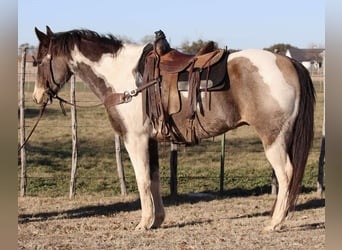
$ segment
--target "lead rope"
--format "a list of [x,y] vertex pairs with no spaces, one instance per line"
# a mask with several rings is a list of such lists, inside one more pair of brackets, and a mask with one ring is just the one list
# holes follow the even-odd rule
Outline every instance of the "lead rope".
[[43,107],[42,105],[40,111],[39,116],[31,131],[27,137],[24,142],[18,149],[18,154],[21,150],[27,143],[37,126],[42,117],[46,107],[47,103],[45,103],[44,105],[43,103]]
[[[127,98],[131,98],[147,88],[157,83],[158,83],[159,79],[157,80],[153,80],[147,83],[146,85],[142,86],[130,91],[126,91],[126,92],[121,95],[123,95]],[[65,109],[64,108],[63,103],[69,104],[69,105],[81,108],[88,108],[97,107],[103,105],[103,103],[97,104],[96,105],[84,106],[77,105],[66,100],[60,97],[56,94],[55,94],[51,97],[58,99],[60,102],[60,106],[64,115],[66,115]],[[44,113],[47,103],[44,103],[41,107],[39,116],[31,131],[27,137],[24,142],[18,149],[18,153],[19,153],[21,149],[25,146],[36,128]]]

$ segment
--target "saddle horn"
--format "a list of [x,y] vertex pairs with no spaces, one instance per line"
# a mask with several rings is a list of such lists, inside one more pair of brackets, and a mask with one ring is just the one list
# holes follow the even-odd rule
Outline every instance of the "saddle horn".
[[169,44],[163,31],[161,30],[159,30],[155,32],[155,37],[154,48],[158,55],[163,55],[167,53],[171,50],[171,48]]

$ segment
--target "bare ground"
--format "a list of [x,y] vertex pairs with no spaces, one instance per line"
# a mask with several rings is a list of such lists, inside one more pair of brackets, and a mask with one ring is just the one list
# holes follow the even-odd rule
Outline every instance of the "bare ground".
[[181,196],[175,200],[168,198],[164,198],[167,216],[161,228],[147,231],[135,231],[134,229],[140,218],[140,204],[137,196],[119,197],[97,197],[83,196],[70,200],[66,198],[40,198],[34,197],[18,198],[18,249],[25,249],[278,249],[325,249],[325,199],[317,199],[314,193],[303,194],[299,197],[297,209],[285,223],[281,230],[265,234],[262,229],[270,220],[268,212],[273,203],[274,197],[267,194],[257,196],[239,197],[220,197],[214,194],[204,196],[198,195],[187,195]]

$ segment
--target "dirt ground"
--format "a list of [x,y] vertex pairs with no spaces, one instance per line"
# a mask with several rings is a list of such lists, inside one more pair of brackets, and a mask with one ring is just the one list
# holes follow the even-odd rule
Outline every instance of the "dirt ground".
[[135,231],[134,229],[140,218],[140,204],[137,196],[119,197],[92,197],[86,196],[78,197],[73,200],[66,198],[18,198],[18,249],[183,249],[307,249],[325,249],[325,199],[317,199],[314,193],[300,194],[297,209],[285,223],[280,231],[264,233],[262,229],[270,220],[268,212],[273,203],[274,197],[267,194],[257,196],[239,197],[220,197],[215,194],[204,195],[198,194],[180,196],[177,200],[164,198],[165,207],[167,216],[161,228],[147,231]]

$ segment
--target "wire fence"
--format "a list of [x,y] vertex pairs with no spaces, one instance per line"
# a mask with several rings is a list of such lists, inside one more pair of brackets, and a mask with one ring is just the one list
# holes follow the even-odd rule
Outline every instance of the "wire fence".
[[[175,179],[181,189],[186,192],[207,191],[216,191],[240,186],[247,190],[265,190],[265,182],[269,192],[272,181],[272,174],[271,169],[264,155],[263,148],[260,141],[250,127],[241,132],[233,132],[225,138],[218,137],[205,140],[195,147],[178,146],[178,166],[171,166],[170,149],[170,143],[160,143],[159,148],[162,188],[166,194],[169,190],[177,193],[172,186],[172,169],[177,168]],[[70,117],[64,117],[59,110],[58,104],[55,103],[49,106],[46,117],[39,126],[39,130],[25,148],[25,154],[19,156],[18,167],[18,179],[21,184],[24,177],[30,194],[35,195],[42,193],[49,195],[60,195],[67,190],[67,184],[70,179],[71,151],[71,130]],[[77,191],[82,192],[93,192],[106,190],[110,193],[118,193],[119,181],[114,171],[117,166],[114,156],[115,152],[114,135],[104,109],[100,108],[79,109],[77,114],[79,121],[77,126],[78,134],[78,156]],[[22,68],[22,62],[18,62],[18,91],[23,86],[24,100],[18,99],[19,113],[24,112],[24,125],[18,122],[18,128],[24,127],[29,132],[38,114],[38,108],[33,102],[31,97],[37,70],[33,62],[28,59]],[[78,104],[91,105],[100,103],[83,82],[76,82],[76,94]],[[135,176],[123,145],[121,145],[123,162],[125,173],[124,177],[129,191],[136,192]],[[311,182],[316,181],[317,175],[318,157],[321,152],[319,138],[310,154],[309,164],[312,168],[309,178]],[[323,76],[315,72],[315,77],[319,79],[315,90],[323,93]],[[228,168],[222,173],[222,139],[226,144],[223,154],[226,155],[223,162]],[[23,162],[27,162],[27,172],[23,172]],[[66,86],[61,95],[68,95],[68,91]],[[61,191],[49,193],[50,189],[61,189]],[[22,111],[20,111],[21,102],[25,104]],[[95,185],[88,184],[92,182],[101,182]],[[252,182],[255,184],[245,185],[245,182]],[[223,187],[218,183],[223,180]],[[242,172],[239,168],[248,170]]]

